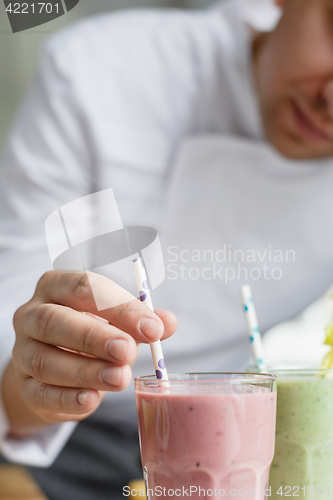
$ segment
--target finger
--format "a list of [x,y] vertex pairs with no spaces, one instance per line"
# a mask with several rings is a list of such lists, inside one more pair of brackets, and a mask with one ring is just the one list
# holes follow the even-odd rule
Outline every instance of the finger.
[[25,336],[50,345],[59,346],[94,356],[98,358],[121,364],[129,364],[135,361],[137,354],[137,346],[135,341],[131,336],[111,325],[106,320],[98,321],[95,318],[64,306],[53,304],[41,304],[31,308],[29,312],[26,316],[22,328]]
[[82,312],[82,314],[86,315],[93,318],[98,321],[104,323],[109,324],[108,321],[101,317],[91,313],[87,312]]
[[[52,271],[44,275],[39,282],[35,296],[42,302],[48,301],[82,311],[93,313],[105,319],[113,325],[128,333],[140,342],[153,342],[159,340],[164,332],[164,325],[158,316],[145,305],[128,292],[112,281],[102,276],[90,272],[80,273],[72,273]],[[101,311],[97,310],[94,300],[99,297],[106,297],[110,298],[109,308]]]
[[[93,410],[86,413],[80,414],[62,413],[54,412],[44,409],[34,407],[36,413],[46,421],[53,423],[58,423],[72,421],[80,421],[87,418],[89,416],[96,410],[95,406]],[[98,391],[100,398],[101,403],[106,393],[105,391]],[[88,391],[87,396],[89,398],[91,398],[91,393],[94,393],[96,391]],[[84,392],[83,390],[79,392]],[[40,382],[35,381],[38,383]],[[31,408],[31,402],[30,405]]]
[[155,309],[155,314],[157,314],[162,321],[164,325],[164,334],[161,340],[165,340],[166,339],[173,335],[176,331],[178,326],[178,321],[175,315],[170,311],[165,310]]
[[21,360],[21,369],[24,374],[46,384],[65,387],[91,389],[117,392],[125,389],[131,381],[132,377],[131,369],[128,365],[120,366],[107,363],[101,360],[84,356],[31,340],[27,345],[23,352]]
[[[96,410],[100,403],[101,399],[100,395],[98,391],[90,390],[81,390],[63,387],[59,387],[48,385],[29,377],[24,384],[24,398],[29,407],[34,409],[66,415],[68,421],[68,415],[84,416]],[[66,420],[61,418],[58,421]]]

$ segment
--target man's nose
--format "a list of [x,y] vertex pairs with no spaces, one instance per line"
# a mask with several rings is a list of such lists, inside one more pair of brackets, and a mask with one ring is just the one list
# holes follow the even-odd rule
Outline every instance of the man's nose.
[[333,120],[333,75],[325,84],[323,91],[323,95],[326,101],[327,105],[327,110],[330,118]]

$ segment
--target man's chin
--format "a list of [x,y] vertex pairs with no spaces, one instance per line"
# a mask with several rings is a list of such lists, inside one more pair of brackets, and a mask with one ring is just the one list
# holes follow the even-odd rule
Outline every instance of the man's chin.
[[294,160],[300,160],[317,159],[333,157],[333,145],[325,146],[313,145],[304,141],[299,140],[296,136],[286,133],[267,133],[267,138],[270,143],[281,155]]

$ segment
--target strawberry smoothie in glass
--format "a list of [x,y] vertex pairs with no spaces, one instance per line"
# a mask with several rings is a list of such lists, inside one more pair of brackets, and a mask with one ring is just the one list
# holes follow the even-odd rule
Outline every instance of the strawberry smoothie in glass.
[[135,384],[142,462],[148,499],[187,498],[198,499],[206,498],[249,497],[254,500],[263,500],[267,494],[269,470],[274,452],[275,423],[276,413],[276,376],[262,374],[220,373],[186,374],[169,375],[168,383],[159,382],[153,375],[135,378]]

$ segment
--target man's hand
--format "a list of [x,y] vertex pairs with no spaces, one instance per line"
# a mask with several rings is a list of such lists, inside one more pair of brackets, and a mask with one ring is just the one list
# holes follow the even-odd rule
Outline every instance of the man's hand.
[[[2,386],[3,397],[11,425],[12,434],[18,436],[27,435],[51,423],[84,419],[98,407],[105,391],[121,391],[129,385],[132,375],[130,367],[137,357],[137,343],[147,343],[167,338],[174,333],[177,327],[177,320],[171,312],[158,310],[154,313],[150,309],[112,281],[99,275],[83,273],[75,273],[51,271],[45,274],[39,281],[33,298],[17,310],[14,316],[14,326],[16,333],[16,341],[13,351],[13,358],[6,371]],[[114,307],[97,312],[91,286],[94,281],[94,288],[114,300]]]

